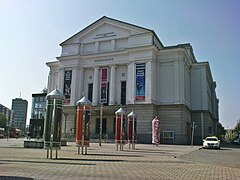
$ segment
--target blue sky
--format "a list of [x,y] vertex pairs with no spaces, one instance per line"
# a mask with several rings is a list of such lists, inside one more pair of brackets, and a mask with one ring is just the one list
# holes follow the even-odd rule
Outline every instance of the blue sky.
[[220,122],[226,128],[233,128],[240,117],[240,25],[240,0],[193,0],[123,0],[119,1],[109,0],[35,0],[0,0],[0,78],[1,82],[0,91],[0,103],[10,108],[12,99],[20,96],[29,101],[28,116],[28,122],[30,117],[31,102],[32,104],[31,93],[40,92],[47,84],[48,69],[45,63],[53,60],[60,55],[61,50],[59,44],[68,38],[103,16],[106,16],[154,30],[162,42],[165,46],[183,43],[190,43],[193,47],[197,61],[209,61],[213,77],[217,84],[217,95],[220,101],[219,108]]

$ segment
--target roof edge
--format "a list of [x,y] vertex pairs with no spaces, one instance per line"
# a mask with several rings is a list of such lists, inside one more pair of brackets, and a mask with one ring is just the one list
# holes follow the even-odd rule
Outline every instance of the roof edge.
[[102,16],[102,17],[92,23],[80,31],[71,36],[67,39],[58,45],[62,46],[63,45],[68,41],[78,34],[84,31],[96,23],[106,18],[107,19],[121,23],[131,26],[132,26],[142,29],[152,32],[153,34],[157,39],[163,48],[164,48],[164,46],[160,40],[157,35],[154,31],[155,30],[153,30],[143,27],[136,25],[126,22],[112,18],[106,16]]

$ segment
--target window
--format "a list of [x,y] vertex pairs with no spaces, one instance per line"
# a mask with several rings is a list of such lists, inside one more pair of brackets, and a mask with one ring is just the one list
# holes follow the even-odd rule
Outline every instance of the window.
[[174,139],[174,131],[163,131],[163,138],[166,139]]
[[121,103],[122,105],[126,105],[126,81],[122,81],[121,84]]
[[88,84],[88,99],[92,102],[93,86],[93,83],[89,83],[91,84]]

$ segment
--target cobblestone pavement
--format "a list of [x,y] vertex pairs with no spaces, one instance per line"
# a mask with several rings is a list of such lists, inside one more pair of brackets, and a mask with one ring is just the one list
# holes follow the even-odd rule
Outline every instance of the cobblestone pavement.
[[[195,156],[194,152],[201,151],[199,146],[194,146],[192,149],[190,146],[170,145],[159,145],[158,147],[151,145],[136,144],[136,150],[128,149],[128,145],[125,145],[123,151],[116,151],[116,147],[115,144],[102,143],[102,147],[96,143],[92,143],[88,149],[88,155],[81,155],[77,154],[77,149],[73,143],[68,143],[68,146],[62,147],[60,151],[58,151],[58,159],[46,159],[46,150],[40,149],[33,149],[23,148],[23,139],[0,139],[0,179],[57,179],[122,179],[166,179],[170,180],[175,179],[183,180],[202,179],[240,179],[240,167],[230,166],[199,162],[195,160],[187,159],[188,155]],[[55,156],[55,151],[53,155]]]

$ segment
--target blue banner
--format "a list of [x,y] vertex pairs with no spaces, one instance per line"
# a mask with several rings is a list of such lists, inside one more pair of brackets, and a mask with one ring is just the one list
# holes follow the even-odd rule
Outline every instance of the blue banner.
[[140,63],[142,64],[136,64],[136,93],[135,100],[145,100],[145,63]]

